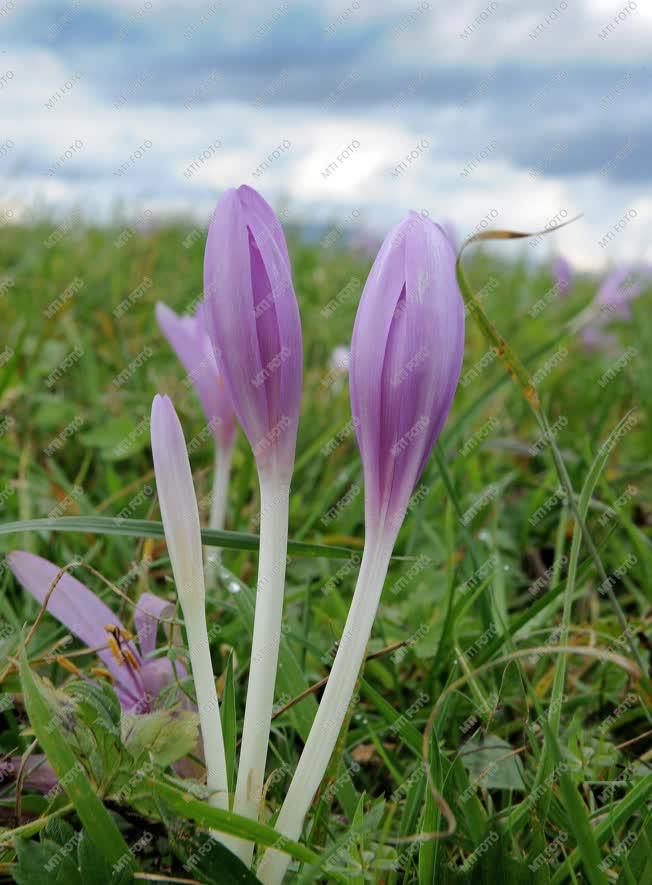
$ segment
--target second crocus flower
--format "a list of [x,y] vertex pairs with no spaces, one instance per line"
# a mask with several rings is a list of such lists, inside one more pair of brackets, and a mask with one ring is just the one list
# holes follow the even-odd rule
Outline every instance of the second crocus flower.
[[[455,275],[455,255],[448,236],[441,227],[413,212],[387,236],[372,268],[359,305],[353,334],[350,368],[351,405],[362,460],[365,486],[365,546],[356,588],[330,676],[315,719],[275,826],[281,835],[295,839],[300,836],[304,818],[326,770],[352,696],[365,653],[395,541],[413,492],[447,417],[457,385],[463,357],[464,310]],[[259,865],[258,876],[265,885],[279,885],[288,864],[288,856],[269,848]]]
[[183,431],[171,401],[168,397],[156,395],[152,404],[151,421],[151,444],[160,510],[177,592],[183,613],[201,728],[207,772],[207,782],[210,803],[221,809],[228,809],[228,783],[223,735],[218,700],[212,667],[205,611],[205,589],[202,559],[199,515],[190,466]]
[[[234,811],[255,819],[262,794],[271,721],[281,628],[287,547],[289,491],[294,462],[302,377],[302,347],[299,311],[292,283],[289,258],[283,231],[270,206],[257,192],[246,186],[227,191],[218,204],[208,231],[204,269],[205,318],[218,366],[236,414],[252,448],[259,475],[261,509],[259,566],[250,670],[234,804]],[[232,847],[247,864],[252,861],[253,845],[236,841]]]
[[[198,307],[195,315],[180,316],[160,301],[156,306],[156,318],[161,330],[187,372],[187,378],[194,386],[198,394],[207,423],[215,439],[215,467],[209,521],[209,528],[219,530],[224,528],[230,470],[236,425],[234,413],[222,379],[217,368],[210,340],[206,331],[202,303]],[[205,561],[208,582],[212,583],[215,577],[219,556],[218,548],[209,548]]]

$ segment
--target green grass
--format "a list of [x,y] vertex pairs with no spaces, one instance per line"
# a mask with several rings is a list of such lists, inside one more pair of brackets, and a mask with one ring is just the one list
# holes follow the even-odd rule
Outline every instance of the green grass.
[[[527,401],[496,358],[459,390],[448,422],[402,530],[376,622],[356,705],[305,830],[287,881],[412,882],[643,882],[649,874],[652,787],[648,682],[641,684],[612,599],[601,593],[598,566],[574,528],[572,503],[555,494],[560,482],[550,445],[535,446],[542,433]],[[124,600],[83,567],[75,571],[131,625],[132,605],[144,589],[175,599],[161,533],[134,522],[119,534],[105,534],[98,517],[116,516],[153,479],[147,422],[154,392],[171,394],[189,440],[200,435],[205,424],[195,395],[153,320],[158,299],[183,312],[201,293],[203,236],[186,249],[187,228],[171,226],[119,240],[121,230],[74,228],[52,247],[45,243],[52,226],[2,230],[0,272],[16,282],[0,289],[0,314],[6,341],[0,378],[0,523],[20,526],[0,536],[0,550],[28,549],[64,566],[77,556],[114,584],[131,572]],[[75,700],[69,744],[44,740],[37,750],[82,763],[85,775],[78,794],[45,798],[25,791],[17,808],[15,783],[0,781],[0,875],[24,882],[63,839],[57,820],[85,833],[61,873],[112,882],[104,857],[150,833],[153,838],[133,852],[139,871],[215,883],[253,880],[222,856],[184,869],[210,826],[247,834],[189,794],[202,794],[171,769],[169,748],[129,743],[106,724],[119,715],[111,690],[91,688],[45,655],[67,631],[46,616],[26,650],[36,681],[17,667],[22,627],[32,624],[39,610],[2,567],[0,585],[2,708],[1,751],[19,755],[42,735],[46,707]],[[567,299],[552,299],[536,317],[528,313],[553,284],[546,266],[534,271],[518,258],[528,246],[505,243],[499,253],[465,252],[467,275],[476,292],[492,280],[483,308],[532,376],[557,355],[537,390],[605,575],[620,571],[612,591],[648,670],[652,564],[650,500],[652,457],[652,300],[649,292],[634,303],[634,321],[613,326],[621,344],[614,353],[587,352],[570,325],[595,295],[596,280],[579,278]],[[342,299],[331,316],[320,313],[356,276],[363,283],[370,263],[358,256],[304,244],[294,235],[289,245],[304,331],[304,392],[290,511],[290,539],[338,550],[298,545],[290,551],[277,698],[279,710],[327,675],[326,655],[341,633],[357,570],[346,566],[364,532],[362,494],[326,525],[321,518],[362,477],[358,452],[351,434],[327,452],[329,442],[351,420],[345,377],[327,384],[330,352],[350,340],[358,295]],[[252,455],[240,434],[235,454],[229,502],[223,581],[207,602],[213,659],[232,756],[243,714],[251,633],[258,495]],[[310,695],[276,716],[268,760],[267,824],[272,825],[314,714],[316,699]],[[200,502],[210,491],[213,452],[208,439],[191,456]],[[469,314],[463,378],[491,346]],[[155,494],[144,494],[130,516],[137,520],[159,520]],[[636,352],[607,385],[599,381],[628,346]],[[600,448],[629,411],[633,415],[604,458]],[[47,379],[68,354],[84,352],[48,387]],[[75,517],[56,531],[29,520]],[[88,827],[96,793],[107,810]],[[147,279],[122,317],[113,311]],[[50,443],[69,425],[76,428],[56,451]],[[140,364],[123,385],[112,383],[134,361]],[[87,672],[97,661],[87,656],[70,659]],[[491,566],[482,580],[473,577],[488,561]],[[273,838],[261,823],[260,844]],[[147,779],[136,775],[149,762]]]

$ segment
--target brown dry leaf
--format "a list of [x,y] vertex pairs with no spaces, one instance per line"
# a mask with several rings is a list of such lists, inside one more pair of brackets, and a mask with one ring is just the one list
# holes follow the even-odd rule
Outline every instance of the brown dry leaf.
[[372,759],[376,752],[373,744],[360,744],[350,753],[353,760],[359,763],[368,763]]

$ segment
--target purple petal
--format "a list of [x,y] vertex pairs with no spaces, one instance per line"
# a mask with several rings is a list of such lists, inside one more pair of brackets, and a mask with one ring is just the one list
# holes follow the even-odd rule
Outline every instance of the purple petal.
[[160,328],[184,367],[196,389],[207,421],[221,447],[229,449],[232,444],[235,431],[235,417],[215,360],[211,344],[203,324],[202,304],[198,307],[196,316],[180,316],[161,302],[156,304],[156,317]]
[[[152,710],[160,693],[171,684],[175,682],[175,670],[179,681],[186,678],[187,672],[183,665],[179,662],[174,663],[165,657],[148,660],[143,664],[142,673],[145,691],[143,705],[132,711],[141,714]],[[186,699],[185,695],[181,695],[182,699]]]
[[161,619],[167,620],[174,617],[175,607],[172,603],[146,591],[139,597],[136,608],[134,618],[141,655],[146,658],[155,650],[158,626]]
[[553,270],[553,274],[558,292],[559,296],[564,297],[569,294],[573,273],[569,262],[564,258],[560,256],[555,259]]
[[[54,789],[59,781],[45,754],[32,754],[28,759],[24,769],[24,776],[23,785],[26,789],[30,789],[42,793],[47,793]],[[22,763],[22,757],[14,756],[0,761],[0,784],[10,778],[14,781],[18,776]]]
[[385,524],[396,529],[402,521],[409,499],[446,420],[461,370],[464,338],[464,311],[455,276],[455,256],[447,234],[436,224],[412,212],[407,219],[389,233],[373,266],[361,298],[353,334],[350,371],[351,403],[363,463],[367,532],[380,531]]
[[186,445],[180,422],[169,397],[157,395],[153,400],[151,414],[151,444],[159,503],[165,536],[178,594],[183,604],[184,599],[190,596],[203,598],[205,593],[199,516],[197,503]]
[[601,286],[596,296],[596,303],[605,322],[612,318],[617,318],[627,320],[631,319],[631,307],[630,302],[641,294],[642,288],[639,282],[635,279],[631,268],[611,272]]
[[[137,702],[143,693],[143,685],[139,669],[134,671],[128,664],[118,662],[106,645],[108,634],[104,626],[113,625],[120,629],[125,629],[113,611],[90,590],[73,576],[66,572],[62,575],[48,601],[47,611],[56,618],[86,645],[91,648],[105,647],[97,653],[127,697]],[[60,571],[59,567],[40,557],[25,551],[12,551],[6,557],[14,575],[23,586],[38,602],[42,604],[49,588]],[[124,642],[123,646],[130,651],[140,666],[141,658],[133,642]]]
[[253,189],[243,186],[224,194],[215,211],[208,233],[204,267],[205,316],[216,359],[235,412],[253,449],[260,470],[278,469],[284,478],[289,479],[293,468],[301,389],[302,357],[300,318],[292,283],[288,253],[282,230],[271,208]]

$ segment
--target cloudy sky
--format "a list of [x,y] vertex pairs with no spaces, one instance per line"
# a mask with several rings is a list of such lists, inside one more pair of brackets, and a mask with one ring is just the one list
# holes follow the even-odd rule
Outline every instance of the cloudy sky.
[[251,184],[291,217],[313,224],[352,218],[381,233],[410,207],[452,221],[464,235],[490,217],[495,225],[532,229],[583,212],[582,220],[536,248],[541,259],[558,248],[587,269],[632,260],[652,260],[652,101],[652,4],[647,0],[415,0],[183,0],[0,0],[0,171],[4,185],[0,199],[0,220],[37,210],[58,214],[76,210],[96,219],[121,211],[186,212],[205,222],[220,190],[243,182]]

